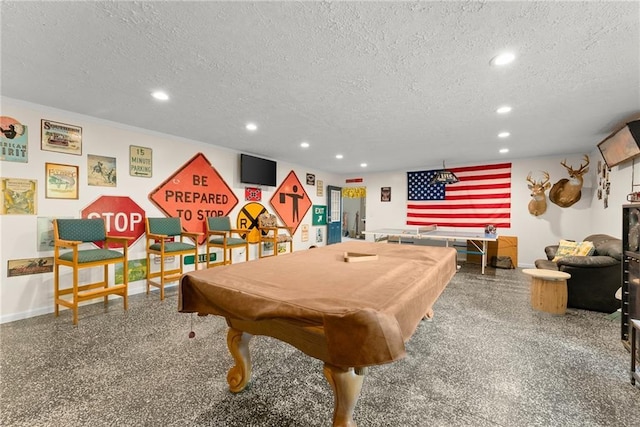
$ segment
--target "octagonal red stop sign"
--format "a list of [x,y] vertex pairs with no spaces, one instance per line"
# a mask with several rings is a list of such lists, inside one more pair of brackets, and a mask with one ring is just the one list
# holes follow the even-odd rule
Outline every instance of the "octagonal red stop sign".
[[[145,232],[145,212],[140,206],[128,197],[124,196],[101,196],[81,211],[82,218],[104,218],[108,236],[125,237],[130,238],[128,246],[132,246]],[[117,248],[123,246],[116,244],[110,244],[109,247]],[[98,247],[103,247],[103,243],[95,243]]]

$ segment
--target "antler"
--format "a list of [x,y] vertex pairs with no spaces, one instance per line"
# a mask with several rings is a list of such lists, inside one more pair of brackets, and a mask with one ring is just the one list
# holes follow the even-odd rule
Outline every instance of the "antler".
[[549,182],[550,178],[549,173],[547,171],[543,171],[544,180],[545,181],[541,183],[542,186],[546,185]]
[[588,155],[585,154],[583,158],[586,162],[583,166],[581,162],[581,164],[579,170],[577,171],[578,173],[583,171],[583,169],[584,169],[588,166],[590,161]]
[[531,173],[530,171],[526,179],[526,180],[533,185],[537,184],[536,183],[533,179],[532,180]]
[[566,163],[566,157],[565,160],[561,162],[561,165],[565,167],[568,171],[572,173],[576,173],[580,174],[589,164],[590,161],[588,155],[584,154],[583,159],[587,162],[583,165],[581,162],[580,168],[576,170],[573,169],[572,166],[568,166]]
[[533,180],[531,176],[531,171],[528,175],[526,179],[529,182],[533,185],[539,185],[543,187],[549,182],[550,178],[549,173],[545,171],[541,171],[543,172],[543,178],[540,182]]

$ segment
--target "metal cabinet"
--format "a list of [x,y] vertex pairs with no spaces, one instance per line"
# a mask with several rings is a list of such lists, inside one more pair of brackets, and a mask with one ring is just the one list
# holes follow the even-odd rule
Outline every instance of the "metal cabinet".
[[623,228],[622,232],[623,250],[622,276],[621,293],[622,304],[621,307],[621,338],[625,345],[629,347],[630,327],[630,319],[640,319],[640,203],[623,205]]

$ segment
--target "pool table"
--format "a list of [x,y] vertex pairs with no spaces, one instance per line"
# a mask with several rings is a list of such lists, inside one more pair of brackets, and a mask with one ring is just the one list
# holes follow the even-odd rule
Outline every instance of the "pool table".
[[366,367],[392,362],[405,356],[405,344],[411,337],[422,319],[433,316],[433,305],[456,272],[456,250],[452,248],[351,241],[296,252],[282,256],[189,272],[181,278],[179,289],[179,312],[224,316],[228,325],[227,344],[236,364],[228,372],[227,379],[231,392],[241,392],[251,379],[251,364],[248,344],[253,335],[270,336],[288,343],[308,355],[324,362],[324,374],[335,392],[333,426],[354,426],[353,413],[362,385]]

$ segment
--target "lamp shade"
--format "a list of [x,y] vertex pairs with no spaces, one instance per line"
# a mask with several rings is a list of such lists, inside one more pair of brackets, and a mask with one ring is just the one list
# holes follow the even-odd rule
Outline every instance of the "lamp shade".
[[443,169],[437,171],[430,181],[429,185],[438,184],[450,184],[458,182],[459,180],[455,174],[445,168],[444,161],[443,163]]

